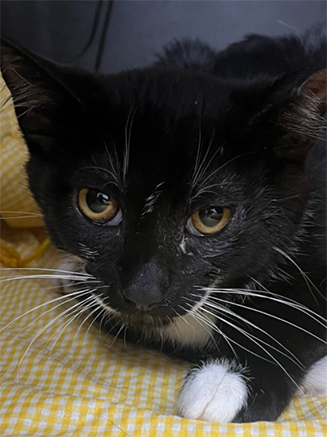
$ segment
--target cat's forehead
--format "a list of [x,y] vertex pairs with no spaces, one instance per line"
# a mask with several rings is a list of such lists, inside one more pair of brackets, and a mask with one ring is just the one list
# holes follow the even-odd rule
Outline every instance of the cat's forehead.
[[102,177],[116,180],[121,190],[132,194],[143,192],[145,196],[157,197],[158,193],[163,193],[181,191],[186,184],[191,184],[197,173],[205,174],[213,165],[217,166],[222,157],[219,153],[215,153],[220,144],[219,139],[213,140],[212,136],[204,138],[200,128],[192,126],[182,126],[180,130],[175,126],[164,126],[159,116],[154,121],[146,120],[147,114],[140,114],[139,119],[135,113],[134,117],[127,118],[126,126],[108,140],[103,141],[97,153],[90,155],[91,163],[97,174],[102,173]]
[[115,108],[118,112],[122,111],[128,114],[132,107],[144,108],[152,106],[154,108],[166,110],[173,116],[183,117],[191,114],[198,115],[206,111],[210,112],[216,109],[220,106],[226,105],[226,100],[230,94],[235,88],[234,82],[207,75],[198,71],[169,69],[155,69],[150,68],[146,69],[126,71],[115,75],[100,76],[100,87],[111,108]]
[[99,139],[92,149],[88,149],[88,155],[82,165],[87,166],[87,159],[97,174],[102,173],[97,187],[115,183],[131,203],[142,203],[145,212],[151,211],[154,205],[162,204],[168,198],[172,204],[174,198],[183,202],[192,195],[192,190],[202,189],[212,183],[212,176],[217,180],[225,178],[224,172],[212,172],[232,157],[225,153],[228,146],[220,129],[221,124],[218,114],[218,104],[228,93],[228,87],[223,88],[220,82],[215,80],[211,81],[200,74],[183,73],[175,71],[161,72],[151,70],[127,73],[113,77],[108,76],[102,79],[103,94],[101,98],[101,111],[97,112],[97,123]]
[[89,160],[85,160],[82,165],[80,185],[84,183],[94,188],[107,189],[124,202],[129,207],[133,207],[136,212],[144,218],[154,211],[161,207],[167,210],[191,208],[193,203],[197,204],[200,200],[205,202],[207,198],[214,199],[218,191],[220,196],[227,186],[234,182],[235,174],[228,171],[224,165],[226,161],[224,154],[224,144],[220,144],[219,139],[213,135],[203,138],[202,130],[195,129],[195,134],[191,136],[174,134],[174,138],[160,134],[151,138],[144,133],[140,133],[136,123],[125,137],[107,143],[103,141],[101,149],[96,153],[92,153]]
[[224,105],[223,101],[228,93],[228,87],[224,86],[217,80],[212,81],[200,74],[191,74],[187,72],[167,71],[145,71],[126,73],[113,78],[109,76],[104,79],[103,87],[104,91],[98,125],[105,143],[105,150],[100,143],[101,152],[117,156],[125,173],[128,167],[136,173],[141,171],[143,178],[155,179],[156,185],[169,178],[173,173],[180,174],[190,169],[198,155],[207,154],[208,149],[212,152],[224,142],[223,135],[218,134],[220,127],[223,123],[219,121],[219,104]]

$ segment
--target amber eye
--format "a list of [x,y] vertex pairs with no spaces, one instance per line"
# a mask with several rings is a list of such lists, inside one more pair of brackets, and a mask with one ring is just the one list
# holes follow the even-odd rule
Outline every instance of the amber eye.
[[230,218],[230,209],[225,207],[215,206],[199,210],[194,213],[190,218],[187,224],[187,229],[192,233],[199,236],[202,235],[208,235],[217,233],[223,229],[227,224]]
[[[118,207],[117,203],[114,198],[102,192],[92,189],[83,188],[78,194],[78,203],[79,207],[83,214],[92,220],[97,222],[104,223],[111,222],[117,215],[120,211]],[[115,220],[113,226],[117,226],[121,220],[121,213],[118,220]]]

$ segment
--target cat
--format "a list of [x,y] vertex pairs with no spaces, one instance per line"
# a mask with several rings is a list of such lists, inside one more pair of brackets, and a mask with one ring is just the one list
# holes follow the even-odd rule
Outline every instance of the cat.
[[[27,171],[31,190],[43,213],[46,226],[54,244],[69,255],[60,268],[85,273],[84,292],[78,299],[86,304],[91,298],[98,308],[94,315],[102,329],[136,343],[188,361],[193,365],[185,377],[177,402],[179,413],[183,417],[208,421],[235,422],[271,421],[277,419],[297,393],[327,396],[326,322],[325,187],[326,35],[320,28],[299,36],[268,37],[252,35],[222,51],[216,51],[200,41],[173,41],[149,67],[112,74],[96,74],[53,63],[4,40],[2,50],[2,75],[12,94],[19,123],[30,153]],[[61,284],[68,293],[76,285],[73,280],[63,280]]]

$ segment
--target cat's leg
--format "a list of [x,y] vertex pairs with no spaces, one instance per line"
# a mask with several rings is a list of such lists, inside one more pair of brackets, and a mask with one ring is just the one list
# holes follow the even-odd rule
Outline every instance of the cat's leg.
[[223,359],[211,360],[193,369],[186,378],[178,399],[178,408],[181,416],[191,419],[220,422],[252,422],[262,420],[276,420],[289,403],[296,390],[296,386],[283,371],[264,361],[257,363],[259,367],[250,364],[246,366],[236,365],[235,360]]
[[[327,358],[324,343],[324,332],[317,331],[313,335],[313,324],[311,327],[312,333],[306,334],[295,327],[288,326],[288,330],[281,330],[277,323],[269,322],[271,336],[275,331],[274,342],[269,346],[265,337],[260,340],[258,335],[256,344],[251,345],[250,339],[243,338],[243,348],[235,346],[234,351],[228,350],[221,342],[218,350],[212,349],[212,358],[201,363],[190,371],[186,377],[178,399],[178,406],[180,414],[184,417],[206,421],[235,422],[275,421],[287,407],[292,399],[303,387],[314,386],[316,392],[325,393],[326,387],[322,382],[326,373]],[[300,326],[309,326],[303,314]],[[234,335],[234,341],[241,345],[242,338]],[[282,342],[282,336],[286,340],[283,346]]]
[[216,359],[218,360],[211,360],[195,368],[187,375],[178,399],[178,408],[181,416],[193,419],[208,421],[231,422],[242,408],[247,405],[248,395],[248,389],[247,378],[243,368],[234,361]]

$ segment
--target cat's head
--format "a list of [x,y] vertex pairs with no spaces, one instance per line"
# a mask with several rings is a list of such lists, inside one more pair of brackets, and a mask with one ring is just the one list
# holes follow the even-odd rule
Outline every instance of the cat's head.
[[280,254],[275,249],[286,250],[293,245],[306,205],[310,188],[305,173],[306,157],[321,129],[321,116],[325,110],[326,73],[322,71],[312,74],[301,72],[296,76],[279,78],[265,77],[245,81],[222,80],[199,72],[156,67],[110,75],[94,75],[54,64],[6,44],[2,51],[2,74],[12,94],[19,123],[30,152],[27,168],[31,189],[42,210],[49,233],[57,246],[81,261],[76,263],[99,282],[90,281],[89,290],[101,304],[136,326],[155,321],[168,324],[175,317],[200,307],[211,288],[244,288],[254,277],[259,280],[273,274]]

